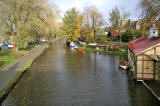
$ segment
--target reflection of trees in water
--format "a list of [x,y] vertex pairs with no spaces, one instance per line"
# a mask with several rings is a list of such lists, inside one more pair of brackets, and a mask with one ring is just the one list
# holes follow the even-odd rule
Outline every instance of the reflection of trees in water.
[[132,76],[131,72],[127,72],[128,74],[128,91],[130,98],[130,102],[131,102],[133,106],[159,106],[159,103],[157,99],[143,86],[141,82],[138,82],[134,81]]
[[[56,63],[56,60],[52,58],[57,55],[55,54],[57,53],[53,52],[53,46],[55,50],[55,48],[52,44],[51,47],[42,55],[35,61],[30,69],[25,72],[25,73],[18,83],[12,91],[8,97],[5,102],[9,101],[10,102],[14,104],[15,106],[19,106],[32,104],[32,105],[37,103],[37,101],[39,105],[44,105],[44,102],[42,101],[46,101],[50,98],[46,98],[47,95],[48,97],[49,89],[52,89],[52,92],[50,93],[56,93],[54,92],[57,85],[59,79],[57,78],[57,74],[52,69],[56,70],[58,68],[54,66],[56,65],[51,65]],[[50,72],[45,72],[48,71]],[[45,88],[48,87],[47,89]],[[56,91],[58,91],[57,89]]]
[[120,55],[120,60],[126,60],[127,62],[128,59],[128,55]]
[[118,70],[119,56],[113,55],[108,55],[109,61],[108,65],[109,63],[111,67],[111,68],[113,71],[117,71]]
[[81,71],[83,66],[82,63],[82,54],[79,53],[79,54],[74,51],[75,52],[68,50],[67,50],[63,58],[64,59],[64,63],[63,63],[66,68],[67,69]]

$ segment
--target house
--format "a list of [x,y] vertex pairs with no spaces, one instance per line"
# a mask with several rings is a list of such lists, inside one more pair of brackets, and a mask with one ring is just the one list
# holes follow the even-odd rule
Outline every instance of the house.
[[114,38],[115,37],[120,38],[120,33],[118,31],[112,30],[108,32],[108,37],[110,38]]
[[127,24],[124,26],[129,27],[130,27],[135,30],[137,30],[141,29],[142,19],[138,19],[137,21],[128,20]]
[[131,70],[135,79],[138,81],[145,80],[155,80],[159,77],[160,67],[160,37],[158,37],[158,29],[154,26],[152,27],[151,27],[149,31],[149,35],[147,36],[143,36],[133,41],[130,41],[128,45],[128,61],[131,66]]

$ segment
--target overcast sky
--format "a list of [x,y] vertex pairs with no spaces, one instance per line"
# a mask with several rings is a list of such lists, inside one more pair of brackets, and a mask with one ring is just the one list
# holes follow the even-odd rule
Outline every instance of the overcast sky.
[[61,10],[62,17],[66,10],[67,10],[71,8],[76,7],[79,11],[83,11],[84,8],[88,6],[93,6],[97,8],[104,16],[107,22],[108,22],[109,14],[109,12],[113,9],[111,8],[117,7],[122,10],[124,10],[130,13],[130,18],[133,20],[137,20],[135,19],[139,18],[141,12],[139,8],[138,10],[138,6],[139,0],[49,0],[49,2],[51,2],[57,5]]

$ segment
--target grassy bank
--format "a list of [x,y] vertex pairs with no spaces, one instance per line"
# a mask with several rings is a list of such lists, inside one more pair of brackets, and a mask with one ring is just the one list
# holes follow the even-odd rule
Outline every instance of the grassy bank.
[[116,55],[120,56],[120,59],[124,60],[128,60],[128,46],[127,48],[126,44],[125,44],[121,46],[116,50],[112,50],[100,49],[96,49],[96,47],[93,47],[78,45],[82,47],[84,51],[91,52],[99,52],[111,55]]
[[34,47],[39,46],[37,45],[33,44],[35,45],[30,45],[29,47],[24,50],[20,50],[18,51],[11,49],[9,49],[5,51],[0,51],[0,66],[5,65],[11,63],[15,61],[26,54],[30,52]]
[[31,61],[27,62],[27,64],[26,64],[18,71],[17,71],[16,75],[13,76],[13,77],[8,83],[1,91],[0,89],[0,104],[9,93],[13,88],[18,81],[25,71],[26,70],[30,67],[33,61],[34,60],[29,60]]
[[127,47],[122,47],[117,50],[111,50],[99,49],[86,47],[83,47],[83,50],[89,52],[103,52],[107,54],[114,55],[128,55],[128,51]]

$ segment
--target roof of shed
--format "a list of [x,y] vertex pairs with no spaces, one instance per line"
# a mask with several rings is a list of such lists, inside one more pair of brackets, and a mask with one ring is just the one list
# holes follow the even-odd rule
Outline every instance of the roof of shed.
[[120,33],[116,31],[112,30],[109,32],[113,35],[111,36],[120,36]]
[[160,43],[160,37],[153,37],[148,39],[147,36],[143,36],[133,41],[131,41],[128,43],[128,47],[136,54],[145,50],[156,45]]

